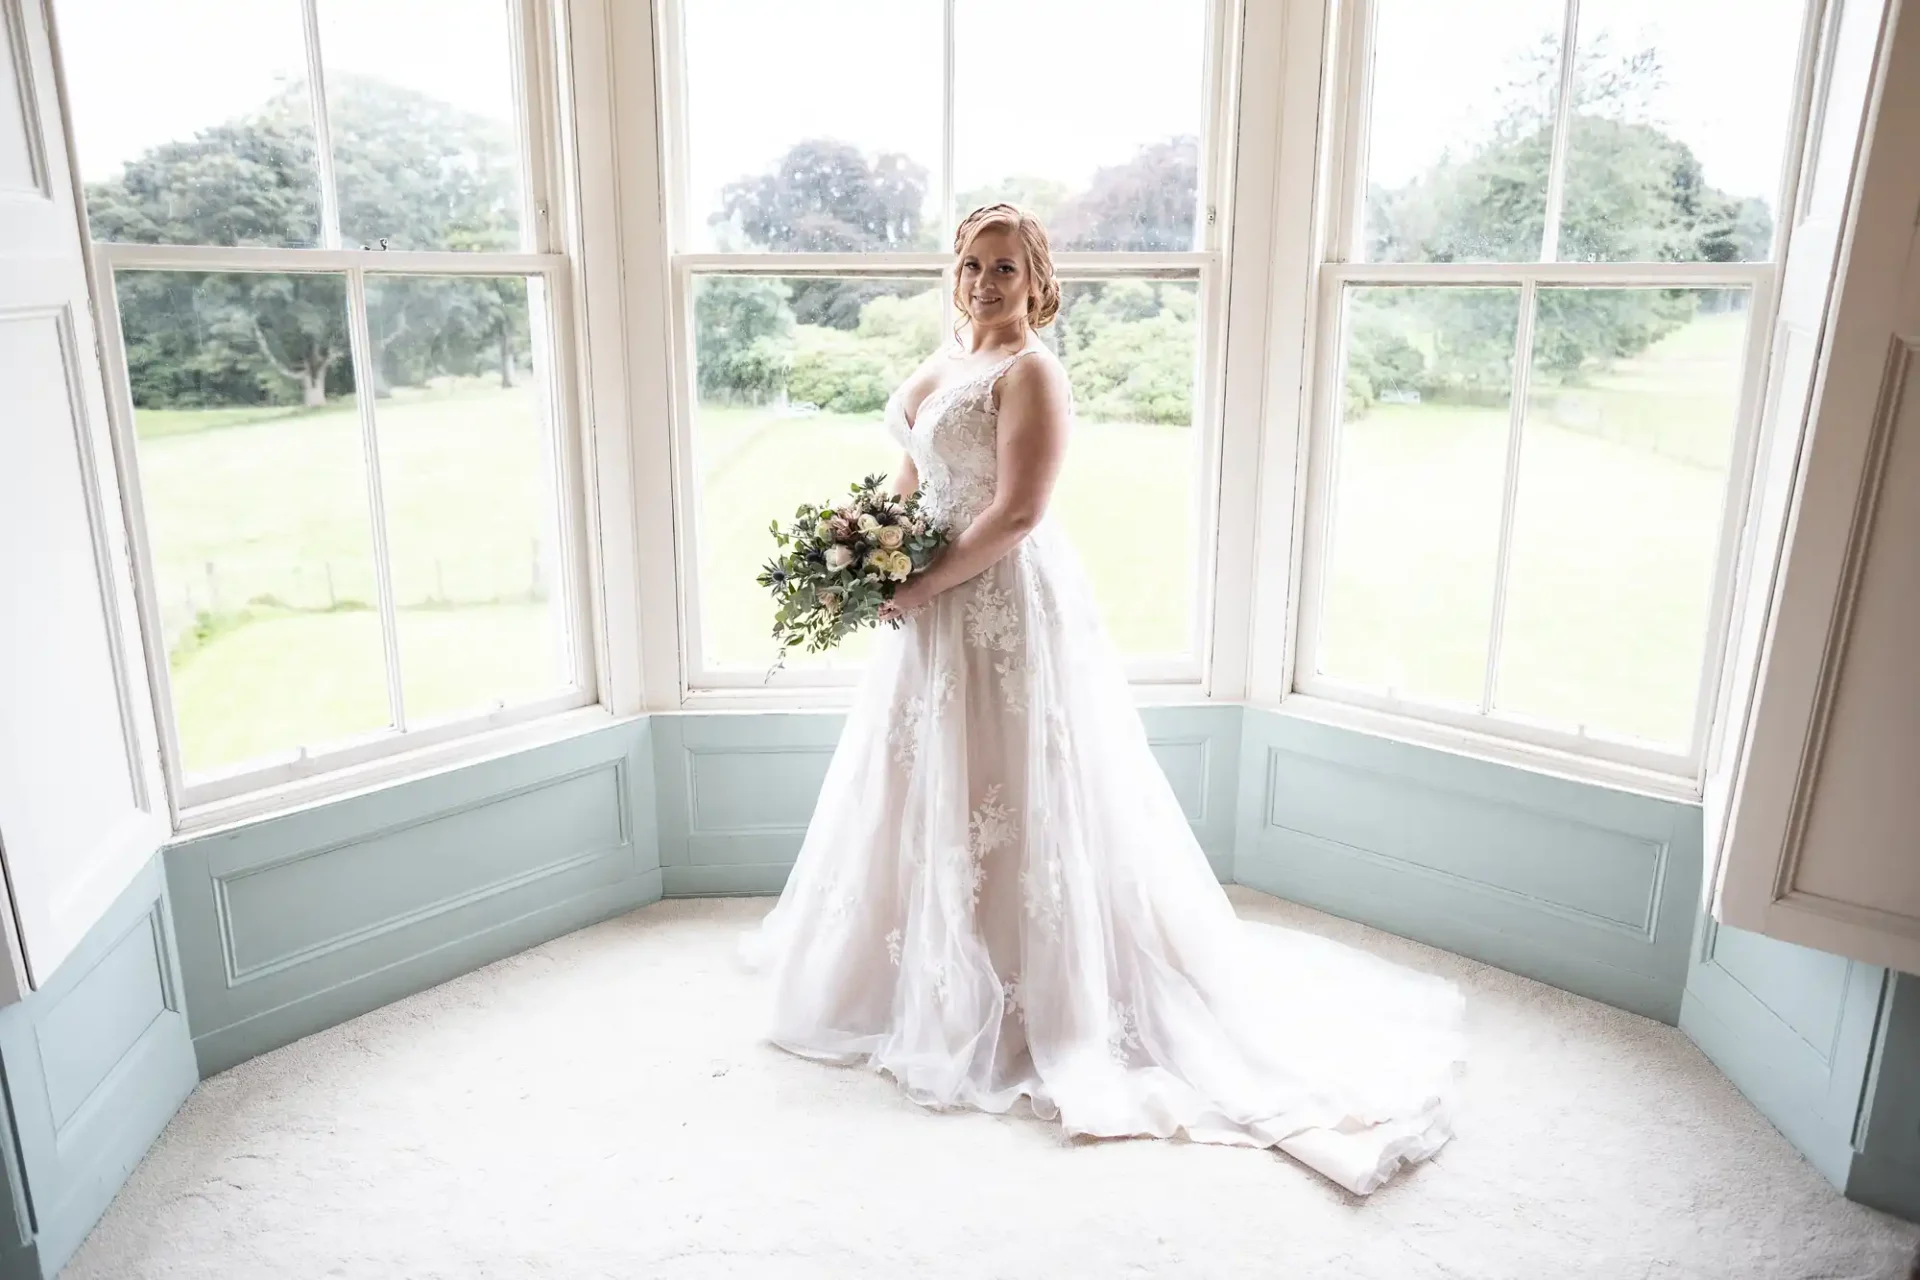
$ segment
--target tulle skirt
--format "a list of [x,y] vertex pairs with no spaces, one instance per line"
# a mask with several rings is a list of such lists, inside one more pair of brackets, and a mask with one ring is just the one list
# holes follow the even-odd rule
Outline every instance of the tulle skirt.
[[878,1067],[926,1107],[1006,1111],[1022,1100],[1073,1135],[1179,1137],[1200,1142],[1277,1147],[1358,1195],[1374,1191],[1404,1163],[1428,1158],[1451,1137],[1450,1106],[1461,1049],[1461,997],[1450,984],[1313,936],[1237,919],[1149,746],[1119,661],[1100,624],[1085,580],[1065,539],[1043,524],[1013,554],[882,636],[833,758],[798,860],[780,901],[742,950],[766,975],[768,1038],[798,1055]]

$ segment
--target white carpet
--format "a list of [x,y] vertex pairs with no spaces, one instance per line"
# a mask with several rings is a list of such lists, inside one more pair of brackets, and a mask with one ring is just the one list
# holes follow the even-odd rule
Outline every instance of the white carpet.
[[1903,1276],[1920,1231],[1842,1200],[1676,1030],[1447,954],[1236,889],[1241,914],[1312,929],[1458,980],[1468,994],[1472,1059],[1458,1137],[1437,1159],[1361,1203],[1272,1153],[1152,1142],[1068,1143],[1034,1118],[923,1113],[873,1074],[797,1061],[753,1040],[749,981],[732,963],[734,937],[769,901],[671,901],[557,941],[248,1063],[199,1087],[64,1274],[73,1280],[97,1277],[660,1277],[1328,1277],[1387,1280],[1595,1277],[1641,1280]]

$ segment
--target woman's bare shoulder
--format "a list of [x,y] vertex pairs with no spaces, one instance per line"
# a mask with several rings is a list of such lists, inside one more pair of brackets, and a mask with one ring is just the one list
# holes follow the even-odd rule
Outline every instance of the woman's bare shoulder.
[[1036,347],[1012,363],[1001,380],[1000,403],[1003,408],[1010,402],[1037,409],[1067,406],[1071,398],[1069,378],[1063,364],[1052,351],[1044,347]]

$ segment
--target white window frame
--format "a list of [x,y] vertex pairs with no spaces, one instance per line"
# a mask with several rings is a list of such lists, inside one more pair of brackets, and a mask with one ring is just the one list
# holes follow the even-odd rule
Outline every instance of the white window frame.
[[[1812,87],[1821,3],[1809,0],[1802,23],[1798,80],[1788,122],[1772,250],[1762,263],[1366,263],[1353,260],[1362,226],[1375,0],[1294,0],[1291,16],[1300,35],[1314,37],[1322,64],[1318,118],[1293,124],[1291,170],[1298,180],[1310,154],[1316,198],[1311,212],[1281,225],[1279,240],[1298,254],[1306,298],[1290,314],[1283,279],[1272,302],[1277,323],[1299,326],[1301,349],[1291,360],[1300,393],[1292,422],[1274,422],[1268,438],[1277,455],[1264,480],[1293,490],[1289,529],[1273,514],[1263,521],[1263,536],[1291,548],[1291,565],[1263,565],[1286,583],[1283,596],[1263,583],[1253,625],[1255,654],[1277,650],[1278,660],[1254,660],[1252,694],[1307,717],[1583,777],[1675,794],[1697,794],[1714,719],[1734,591],[1734,570],[1753,472],[1780,273],[1791,231]],[[1748,290],[1747,338],[1692,734],[1682,750],[1547,724],[1492,708],[1509,569],[1535,292],[1553,286],[1725,287]],[[1342,303],[1349,285],[1517,285],[1521,295],[1505,470],[1496,598],[1480,711],[1449,708],[1315,675],[1340,402]],[[1560,95],[1548,189],[1548,218],[1543,257],[1552,257],[1558,228],[1581,0],[1564,0]],[[1310,147],[1302,135],[1309,125],[1317,131]],[[1289,54],[1293,74],[1300,55],[1297,45]]]
[[[580,157],[613,153],[611,67],[573,56],[578,40],[602,50],[609,18],[599,0],[509,0],[511,59],[521,150],[523,252],[356,250],[341,246],[315,0],[300,0],[322,199],[321,243],[311,248],[197,246],[87,240],[91,287],[141,626],[174,829],[182,833],[229,825],[302,803],[579,732],[637,712],[643,702],[630,547],[605,532],[631,526],[633,501],[625,438],[597,438],[592,421],[625,416],[624,385],[602,385],[587,377],[594,351],[619,359],[618,302],[612,283],[595,283],[584,263],[617,254],[613,184]],[[392,726],[360,737],[217,774],[186,776],[180,747],[153,553],[144,516],[134,412],[115,288],[115,272],[130,269],[344,275],[353,359],[364,370],[370,348],[364,294],[368,276],[521,276],[540,285],[541,305],[533,307],[533,336],[543,369],[558,531],[557,556],[574,672],[572,689],[411,730],[405,725],[372,396],[358,395]],[[592,315],[587,304],[604,294],[608,303]]]
[[[693,436],[696,373],[691,346],[694,281],[713,275],[923,278],[940,287],[951,286],[952,260],[946,253],[727,253],[691,251],[695,229],[688,204],[686,74],[682,5],[698,0],[658,0],[655,6],[663,222],[671,358],[667,374],[673,538],[670,546],[656,541],[644,567],[674,583],[680,708],[826,707],[847,705],[860,670],[782,670],[768,679],[763,672],[710,666],[701,645],[698,527],[699,495]],[[1236,0],[1208,0],[1196,245],[1193,251],[1164,253],[1056,252],[1055,267],[1062,282],[1126,279],[1166,279],[1196,282],[1198,310],[1192,507],[1195,521],[1191,651],[1183,657],[1129,659],[1128,674],[1143,701],[1182,701],[1208,696],[1211,651],[1216,630],[1216,523],[1219,513],[1231,206],[1234,192],[1236,97],[1241,6]],[[937,176],[941,226],[957,221],[954,163],[955,78],[953,48],[957,0],[940,0],[944,22],[942,158]],[[649,619],[664,622],[657,602]]]

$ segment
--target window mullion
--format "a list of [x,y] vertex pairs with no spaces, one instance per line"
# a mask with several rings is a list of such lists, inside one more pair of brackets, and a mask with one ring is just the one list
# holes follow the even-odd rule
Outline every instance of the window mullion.
[[959,216],[955,176],[956,172],[956,0],[943,0],[942,167],[940,182],[940,206],[942,222],[938,244],[956,224]]
[[520,135],[520,162],[522,194],[523,247],[535,253],[550,252],[554,242],[549,213],[550,176],[549,139],[556,132],[546,42],[542,39],[545,29],[535,4],[520,0],[509,0],[509,51],[516,122]]
[[1512,390],[1495,573],[1494,592],[1480,710],[1482,715],[1492,712],[1500,657],[1510,576],[1523,430],[1530,384],[1532,339],[1537,303],[1537,286],[1531,279],[1522,286],[1519,320],[1515,340],[1515,370]]
[[1578,35],[1580,0],[1566,0],[1557,102],[1553,126],[1540,260],[1550,262],[1558,259],[1569,141],[1577,72]]
[[367,310],[365,269],[355,268],[348,270],[349,331],[355,390],[362,432],[371,528],[376,591],[386,665],[389,704],[395,732],[406,732],[406,723],[397,629],[397,617],[375,410],[376,375]]
[[340,212],[331,141],[331,133],[322,56],[318,15],[318,0],[302,0],[308,82],[315,141],[316,163],[321,195],[321,223],[320,248],[339,249],[342,245]]
[[1365,256],[1364,215],[1371,134],[1374,42],[1379,10],[1375,0],[1357,0],[1346,17],[1342,33],[1344,46],[1336,75],[1341,91],[1339,111],[1340,149],[1336,158],[1339,174],[1327,252],[1328,261],[1352,262]]

